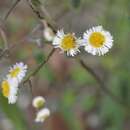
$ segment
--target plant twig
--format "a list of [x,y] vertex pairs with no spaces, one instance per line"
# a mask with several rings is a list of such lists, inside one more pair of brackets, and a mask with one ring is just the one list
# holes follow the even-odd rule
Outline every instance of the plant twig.
[[10,46],[7,47],[9,48],[5,48],[5,49],[1,51],[0,55],[0,59],[5,56],[9,54],[10,53],[10,49],[11,50],[21,43],[23,43],[25,41],[26,37],[22,39],[15,43],[11,43],[13,44]]
[[32,99],[34,95],[33,90],[32,80],[30,78],[28,81],[31,92],[31,93]]
[[6,34],[2,27],[0,27],[0,33],[4,43],[4,48],[7,49],[8,49],[8,42]]
[[[41,2],[38,0],[34,1],[36,0],[26,0],[28,4],[32,10],[36,15],[39,19],[39,20],[43,20],[47,21],[48,26],[53,29],[53,30],[56,34],[57,31],[57,28],[55,23],[52,19],[47,11],[44,7],[45,6],[42,6]],[[35,4],[32,2],[35,1]]]
[[[83,68],[88,72],[89,72],[89,75],[90,73],[97,82],[98,83],[101,90],[110,97],[116,102],[123,106],[124,107],[128,104],[124,104],[124,102],[116,96],[106,87],[104,83],[94,70],[87,65],[83,60],[79,59],[78,60],[78,61]],[[127,108],[130,108],[128,105]]]
[[6,21],[8,17],[13,10],[16,6],[21,0],[16,0],[15,2],[11,7],[5,16],[3,20],[4,21]]
[[55,49],[53,48],[45,60],[38,65],[36,69],[33,69],[35,70],[31,72],[26,78],[23,82],[24,83],[28,82],[30,78],[36,75],[39,71],[48,61],[55,51]]

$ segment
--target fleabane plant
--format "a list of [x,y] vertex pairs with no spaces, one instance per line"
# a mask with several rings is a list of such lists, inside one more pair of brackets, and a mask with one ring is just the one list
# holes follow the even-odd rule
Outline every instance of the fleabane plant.
[[84,47],[84,50],[89,53],[93,55],[97,55],[100,56],[105,54],[110,50],[113,45],[113,38],[109,31],[107,31],[101,26],[96,26],[86,30],[83,34],[82,39],[76,37],[74,33],[69,33],[65,34],[63,30],[59,30],[54,38],[53,43],[51,44],[53,44],[55,48],[60,48],[62,51],[67,53],[67,56],[74,56],[81,52],[80,49],[82,47]]
[[9,104],[13,104],[16,103],[17,100],[18,90],[19,85],[22,81],[26,74],[27,70],[27,65],[23,64],[25,63],[19,62],[21,63],[16,63],[15,66],[14,64],[12,68],[11,66],[9,72],[6,77],[2,82],[1,84],[2,92],[2,93],[4,97],[8,98],[8,102]]
[[18,81],[17,80],[13,78],[13,79],[9,77],[8,78],[2,81],[1,85],[2,89],[2,93],[4,97],[8,98],[8,103],[10,104],[14,104],[16,102],[17,98],[18,85]]
[[27,65],[26,65],[22,62],[18,63],[17,63],[11,67],[10,68],[8,76],[12,78],[16,78],[20,84],[21,82],[25,76],[27,71]]
[[73,33],[69,33],[65,34],[63,30],[58,30],[56,36],[55,36],[52,44],[53,44],[55,48],[60,48],[62,53],[64,52],[67,53],[67,56],[73,56],[77,55],[78,51],[79,53],[80,51],[79,49],[82,43],[80,38],[76,38],[75,34]]
[[95,26],[97,27],[93,27],[86,31],[83,35],[83,41],[82,41],[84,44],[84,48],[86,52],[87,50],[87,52],[92,54],[93,55],[98,55],[100,56],[106,54],[112,46],[113,44],[113,38],[111,34],[109,33],[111,32],[109,32],[102,28],[104,27],[101,26]]

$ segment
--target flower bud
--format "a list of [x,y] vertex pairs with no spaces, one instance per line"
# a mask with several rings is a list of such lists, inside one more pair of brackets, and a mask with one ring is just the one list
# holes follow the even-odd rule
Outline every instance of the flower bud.
[[42,96],[38,96],[34,98],[32,102],[32,104],[34,107],[39,109],[44,106],[45,102],[45,100]]

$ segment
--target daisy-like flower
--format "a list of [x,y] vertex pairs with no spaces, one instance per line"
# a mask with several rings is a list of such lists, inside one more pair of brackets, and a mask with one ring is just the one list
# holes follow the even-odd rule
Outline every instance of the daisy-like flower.
[[45,100],[42,96],[38,96],[34,98],[32,102],[32,105],[36,108],[40,108],[44,106]]
[[102,26],[97,26],[95,27],[94,27],[86,31],[83,35],[83,42],[85,47],[85,51],[87,51],[87,52],[92,54],[93,55],[103,55],[108,52],[111,47],[112,47],[113,43],[113,38],[112,36],[108,31],[104,30]]
[[41,123],[45,121],[45,119],[49,117],[50,113],[50,110],[48,108],[44,108],[42,109],[38,112],[36,117],[35,122],[41,122]]
[[12,78],[17,78],[18,82],[20,83],[25,76],[27,71],[27,65],[23,64],[25,63],[19,62],[21,63],[17,63],[12,67],[10,68],[8,76]]
[[79,38],[77,39],[74,33],[72,33],[64,34],[64,31],[63,30],[59,30],[56,35],[54,39],[52,44],[53,44],[55,48],[59,48],[63,51],[61,52],[66,52],[67,54],[67,56],[74,56],[79,52],[80,52],[79,48],[82,43],[80,39]]
[[7,79],[3,80],[1,84],[2,92],[3,96],[7,98],[8,98],[8,103],[10,104],[14,104],[16,102],[17,98],[18,84],[18,83],[17,79],[13,78],[13,79],[9,77]]

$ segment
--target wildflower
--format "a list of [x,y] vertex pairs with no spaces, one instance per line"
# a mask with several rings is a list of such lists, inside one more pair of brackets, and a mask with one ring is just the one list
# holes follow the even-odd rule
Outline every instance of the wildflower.
[[47,117],[49,117],[50,113],[50,110],[48,108],[44,108],[42,109],[38,112],[36,117],[35,122],[44,122]]
[[87,51],[87,52],[92,54],[93,55],[103,55],[108,52],[111,47],[112,47],[113,43],[113,38],[109,32],[105,30],[104,30],[102,26],[95,26],[97,27],[93,27],[85,32],[83,35],[83,42],[85,47],[85,51]]
[[2,93],[4,97],[8,98],[9,105],[10,104],[14,104],[16,102],[17,98],[18,85],[18,81],[14,78],[13,79],[9,77],[7,79],[3,80],[1,85],[2,89]]
[[55,35],[51,28],[49,27],[45,27],[44,32],[43,30],[43,35],[46,40],[49,41],[53,41]]
[[76,38],[74,33],[72,33],[64,34],[64,31],[63,30],[59,30],[56,35],[54,39],[52,44],[53,44],[55,48],[59,48],[63,51],[61,52],[66,52],[67,54],[67,56],[74,56],[79,52],[80,52],[79,48],[81,44],[81,40]]
[[38,96],[34,98],[32,104],[35,108],[40,108],[44,106],[45,100],[42,96]]
[[12,67],[10,68],[8,76],[12,78],[17,78],[18,82],[20,83],[25,76],[27,71],[27,65],[23,64],[25,63],[19,62],[21,63],[17,63]]

